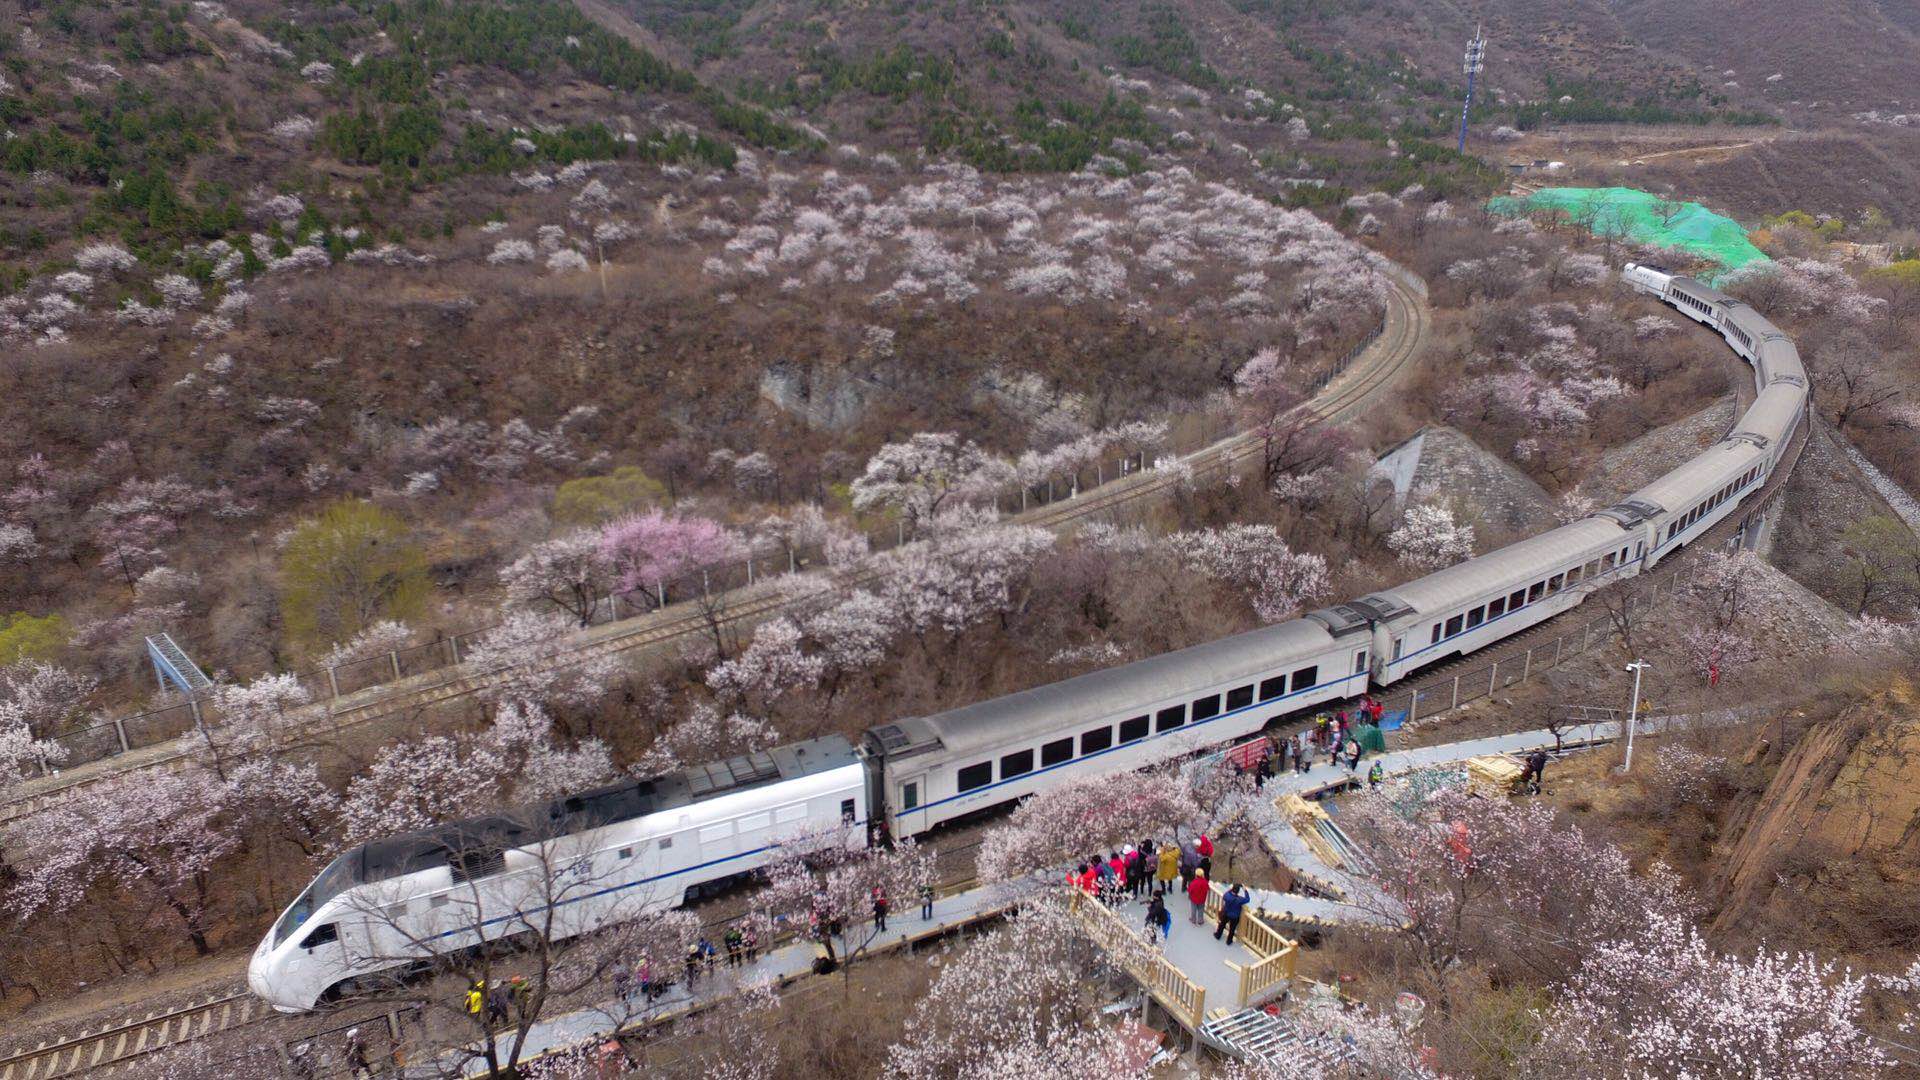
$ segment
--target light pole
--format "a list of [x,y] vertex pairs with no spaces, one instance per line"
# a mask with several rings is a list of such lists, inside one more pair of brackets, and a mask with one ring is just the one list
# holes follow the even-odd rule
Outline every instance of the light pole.
[[1622,771],[1630,771],[1634,736],[1640,693],[1642,672],[1649,666],[1644,660],[1637,659],[1627,665],[1625,669],[1634,673],[1634,684],[1627,729],[1626,747]]

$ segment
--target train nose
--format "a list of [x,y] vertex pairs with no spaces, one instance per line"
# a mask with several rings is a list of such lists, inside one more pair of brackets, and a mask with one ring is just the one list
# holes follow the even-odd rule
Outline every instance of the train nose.
[[270,972],[270,953],[267,947],[267,942],[263,940],[250,959],[247,972],[247,984],[253,994],[270,1004],[278,1004],[272,995],[269,976]]

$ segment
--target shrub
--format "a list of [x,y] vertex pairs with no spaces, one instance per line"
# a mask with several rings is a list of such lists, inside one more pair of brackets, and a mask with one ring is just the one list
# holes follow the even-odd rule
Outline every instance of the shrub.
[[423,553],[409,539],[407,526],[398,516],[363,500],[347,500],[330,505],[319,517],[296,528],[286,545],[281,562],[281,580],[286,623],[291,636],[301,644],[315,648],[351,638],[382,619],[404,622],[423,614],[431,589]]
[[69,629],[64,619],[57,614],[37,617],[21,612],[0,616],[0,668],[25,660],[51,660],[65,648],[69,635]]
[[629,465],[617,468],[609,475],[576,478],[562,483],[555,493],[552,514],[556,521],[576,525],[600,524],[634,511],[656,504],[665,494],[665,487],[638,467]]

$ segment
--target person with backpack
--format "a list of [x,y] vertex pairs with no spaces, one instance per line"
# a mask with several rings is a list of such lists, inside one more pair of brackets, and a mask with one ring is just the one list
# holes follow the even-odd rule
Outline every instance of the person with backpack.
[[1380,785],[1384,777],[1383,763],[1377,760],[1371,765],[1367,780],[1369,789],[1376,788]]
[[935,897],[935,890],[933,885],[929,883],[920,885],[919,893],[921,904],[921,916],[924,921],[931,920],[933,913],[933,908]]
[[1149,900],[1145,921],[1148,932],[1148,943],[1153,944],[1158,940],[1170,939],[1171,917],[1166,904],[1164,889],[1156,889]]
[[1538,748],[1527,757],[1527,780],[1530,792],[1535,795],[1539,795],[1543,791],[1544,771],[1548,761],[1548,753],[1542,748]]
[[1247,891],[1238,883],[1234,883],[1222,897],[1218,925],[1213,936],[1219,941],[1225,933],[1225,943],[1231,945],[1235,943],[1238,927],[1243,910],[1249,898]]
[[876,933],[887,931],[886,919],[889,908],[889,901],[884,887],[876,884],[871,891],[871,903]]

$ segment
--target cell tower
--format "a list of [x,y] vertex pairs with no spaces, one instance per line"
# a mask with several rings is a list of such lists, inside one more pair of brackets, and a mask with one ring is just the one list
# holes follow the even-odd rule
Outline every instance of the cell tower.
[[1483,69],[1486,46],[1486,40],[1478,25],[1475,35],[1468,45],[1464,57],[1463,69],[1467,79],[1467,86],[1459,132],[1457,151],[1463,153],[1467,135],[1468,119],[1473,99],[1476,75]]

